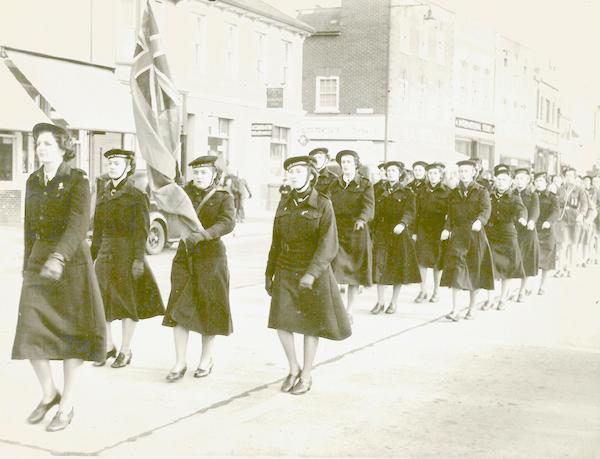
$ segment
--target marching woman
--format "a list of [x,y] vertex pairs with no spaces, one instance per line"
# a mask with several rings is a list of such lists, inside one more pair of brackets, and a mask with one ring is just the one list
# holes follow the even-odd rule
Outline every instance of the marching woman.
[[585,176],[583,179],[584,186],[583,187],[588,199],[588,210],[584,219],[584,228],[582,236],[582,251],[581,266],[586,267],[593,263],[593,256],[594,250],[593,245],[595,238],[596,230],[595,221],[598,214],[597,201],[598,203],[598,190],[592,186],[592,176]]
[[[131,345],[136,325],[139,320],[163,315],[164,307],[158,287],[144,256],[149,224],[149,202],[147,196],[141,191],[137,189],[129,178],[135,171],[135,152],[126,150],[112,149],[104,154],[108,161],[108,171],[109,181],[98,188],[94,218],[91,252],[103,300],[107,325],[107,350],[105,358],[95,363],[96,367],[104,365],[109,357],[117,357],[110,367],[120,368],[129,364],[132,358]],[[112,338],[111,323],[115,320],[122,320],[122,343],[118,354]]]
[[[517,191],[511,190],[512,179],[509,166],[500,163],[494,168],[495,182],[493,191],[491,195],[491,215],[486,226],[486,232],[492,253],[492,259],[494,264],[495,278],[501,281],[501,290],[496,309],[500,310],[504,309],[509,290],[510,280],[514,278],[522,279],[525,275],[515,222],[523,226],[527,226],[527,211]],[[492,292],[488,290],[488,300],[481,306],[482,311],[494,307],[491,296]]]
[[374,218],[374,196],[373,187],[368,179],[359,175],[357,170],[360,164],[359,157],[356,152],[349,150],[342,150],[336,156],[336,161],[341,166],[342,172],[341,176],[330,184],[329,193],[335,214],[339,241],[339,250],[332,264],[338,284],[348,284],[348,293],[347,312],[352,323],[352,310],[360,285],[370,286],[372,282],[372,252],[369,228],[367,224]]
[[[351,335],[351,328],[330,264],[339,248],[334,214],[330,200],[316,190],[315,185],[318,179],[318,174],[314,160],[309,156],[297,156],[286,159],[284,165],[293,191],[281,200],[275,216],[271,243],[265,276],[265,289],[271,297],[271,302],[268,326],[278,331],[278,335],[289,363],[289,373],[281,387],[281,391],[299,395],[308,392],[312,384],[311,372],[317,349],[319,337],[334,340],[342,340]],[[304,349],[303,368],[299,367],[294,341],[294,333],[304,334]]]
[[333,181],[337,179],[337,175],[328,169],[327,167],[330,161],[328,149],[323,147],[312,149],[308,154],[309,156],[313,157],[319,174],[318,181],[316,185],[318,192],[327,194],[329,187]]
[[486,188],[476,183],[475,178],[477,172],[475,160],[463,160],[458,162],[459,185],[449,193],[448,204],[448,214],[445,227],[440,236],[440,240],[449,240],[440,285],[452,287],[452,310],[445,318],[455,322],[461,319],[457,313],[458,299],[458,291],[463,290],[468,290],[470,295],[469,307],[464,319],[473,319],[472,311],[475,305],[479,289],[494,290],[494,274],[491,253],[484,227],[490,217],[491,207],[489,194]]
[[[63,128],[51,124],[41,123],[34,126],[33,133],[37,156],[42,166],[29,176],[26,185],[24,229],[24,258],[23,279],[16,332],[12,353],[12,359],[29,359],[43,391],[42,400],[26,420],[33,424],[41,422],[52,407],[58,404],[58,410],[45,430],[58,431],[68,427],[74,415],[74,390],[77,372],[83,361],[96,361],[105,358],[105,323],[101,297],[93,267],[88,244],[85,239],[89,223],[90,205],[90,191],[85,172],[71,167],[67,162],[74,157],[71,138]],[[49,364],[50,360],[63,360],[64,385],[62,395],[56,388]]]
[[531,179],[530,170],[523,168],[519,168],[515,170],[515,179],[516,189],[527,211],[527,220],[526,225],[517,225],[518,238],[525,275],[522,279],[520,288],[516,302],[523,302],[526,295],[530,295],[532,291],[527,288],[528,282],[531,277],[537,276],[539,269],[539,241],[536,226],[540,211],[539,206],[539,198],[537,193],[531,189],[530,185]]
[[560,211],[556,194],[550,191],[546,173],[536,173],[534,176],[535,191],[538,196],[540,212],[537,222],[537,228],[540,247],[540,251],[539,266],[541,270],[541,277],[538,295],[544,295],[544,287],[548,272],[556,268],[557,246],[557,240],[554,225],[558,219]]
[[448,208],[448,198],[450,190],[442,183],[444,165],[440,163],[432,163],[427,166],[428,183],[416,196],[416,250],[421,279],[421,289],[414,302],[420,303],[428,300],[427,282],[427,272],[429,268],[433,269],[434,283],[433,292],[429,301],[434,303],[439,300],[438,293],[444,259],[444,254],[447,242],[441,241],[440,237],[445,225]]
[[414,242],[411,237],[409,228],[415,217],[415,198],[413,192],[401,185],[400,179],[404,169],[404,164],[397,161],[386,162],[387,187],[384,192],[380,194],[376,202],[374,224],[374,268],[373,279],[377,286],[377,303],[371,311],[375,315],[383,311],[385,300],[385,288],[388,284],[393,286],[392,300],[384,313],[391,314],[396,313],[398,296],[400,292],[401,285],[420,282],[421,278],[419,274]]
[[415,195],[421,190],[425,188],[427,175],[426,171],[427,163],[423,161],[415,161],[412,166],[412,173],[414,178],[407,186]]
[[187,344],[190,330],[202,334],[202,350],[199,365],[194,374],[197,379],[208,376],[213,368],[213,347],[216,335],[227,336],[233,332],[229,300],[229,273],[225,246],[220,238],[225,235],[232,232],[235,226],[235,210],[233,198],[228,192],[217,187],[221,171],[216,165],[217,156],[200,156],[188,164],[192,167],[192,181],[184,188],[193,204],[203,229],[199,232],[191,233],[185,241],[181,241],[173,261],[171,275],[171,290],[163,325],[174,328],[174,334],[176,361],[166,378],[168,382],[175,382],[183,377],[187,369]]

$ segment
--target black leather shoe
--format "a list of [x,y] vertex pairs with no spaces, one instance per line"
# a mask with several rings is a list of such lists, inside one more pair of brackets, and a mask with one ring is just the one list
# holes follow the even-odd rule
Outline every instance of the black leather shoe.
[[384,304],[378,304],[378,303],[371,309],[371,313],[375,315],[376,315],[384,311]]
[[210,363],[207,369],[203,369],[199,367],[196,370],[193,375],[196,378],[201,378],[209,376],[213,369],[214,365],[214,363],[212,359],[211,359]]
[[125,354],[121,352],[120,352],[115,360],[111,365],[112,368],[121,368],[126,366],[130,364],[132,359],[132,352],[130,351],[128,356],[125,356]]
[[433,293],[430,299],[429,300],[430,303],[437,303],[439,301],[439,297],[437,292],[433,292]]
[[105,359],[95,362],[93,362],[93,366],[98,366],[96,367],[104,366],[109,358],[115,358],[117,355],[117,350],[118,349],[114,348],[109,351],[107,351]]
[[42,421],[49,410],[55,405],[59,404],[61,399],[61,394],[57,392],[54,398],[49,402],[44,404],[41,401],[38,405],[28,417],[27,422],[31,424],[36,424]]
[[70,424],[74,416],[74,409],[71,409],[70,413],[66,414],[61,411],[57,411],[57,412],[51,421],[46,428],[46,431],[50,432],[54,432],[58,431],[63,430]]
[[290,392],[295,385],[299,377],[299,374],[294,375],[290,374],[289,373],[282,384],[281,389],[282,392]]
[[167,374],[166,379],[168,382],[174,382],[179,380],[182,379],[185,374],[187,370],[187,367],[184,367],[183,369],[177,372],[172,371]]
[[291,389],[290,393],[294,395],[301,395],[306,393],[311,390],[312,382],[312,378],[307,381],[306,381],[301,377],[300,376],[292,389]]
[[420,292],[413,302],[417,303],[421,303],[427,300],[428,298],[428,294],[425,292]]

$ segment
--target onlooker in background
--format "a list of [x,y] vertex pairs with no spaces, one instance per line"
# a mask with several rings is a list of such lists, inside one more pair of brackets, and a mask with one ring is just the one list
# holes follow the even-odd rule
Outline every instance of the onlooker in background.
[[233,193],[234,201],[236,212],[236,221],[239,223],[243,223],[245,220],[245,201],[252,198],[252,194],[246,180],[242,177],[240,177],[238,173],[230,176],[232,182],[231,184]]

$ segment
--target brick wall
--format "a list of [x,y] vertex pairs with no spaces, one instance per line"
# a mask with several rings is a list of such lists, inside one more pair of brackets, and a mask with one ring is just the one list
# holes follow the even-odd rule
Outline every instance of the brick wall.
[[0,190],[0,225],[10,225],[19,224],[21,220],[21,190]]
[[342,0],[340,24],[341,32],[339,36],[312,36],[305,39],[303,53],[303,108],[310,113],[314,113],[315,107],[316,76],[340,76],[340,97],[339,110],[341,114],[355,114],[357,108],[372,108],[375,114],[385,114],[387,83],[387,61],[389,10],[389,0]]

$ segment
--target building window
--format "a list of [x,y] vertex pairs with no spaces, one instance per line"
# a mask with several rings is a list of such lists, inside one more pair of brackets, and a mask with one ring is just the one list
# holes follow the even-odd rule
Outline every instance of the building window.
[[474,65],[472,69],[471,80],[471,91],[472,89],[471,107],[475,107],[479,106],[480,98],[480,66]]
[[339,112],[339,77],[335,76],[331,76],[329,77],[317,77],[316,82],[317,91],[316,92],[316,111],[327,112]]
[[409,55],[411,51],[410,46],[410,25],[408,20],[406,17],[400,21],[399,26],[400,36],[399,43],[399,47],[401,51]]
[[259,81],[265,81],[266,77],[266,34],[257,31],[255,37],[256,41],[257,57],[256,65],[257,77]]
[[234,76],[237,72],[238,60],[238,29],[236,25],[231,24],[227,24],[226,27],[227,31],[226,62],[227,70],[227,74]]
[[291,42],[282,39],[282,85],[287,85],[290,74],[291,52],[292,46]]
[[0,181],[9,181],[13,180],[13,137],[0,136]]
[[269,167],[271,175],[276,176],[281,176],[282,172],[282,163],[287,158],[289,135],[289,128],[273,126],[270,148]]
[[407,72],[404,68],[404,70],[400,71],[400,77],[398,81],[398,87],[399,99],[401,102],[405,102],[407,100],[408,96],[408,85]]
[[209,154],[219,157],[219,162],[223,167],[227,167],[229,164],[229,144],[231,124],[231,120],[214,116],[208,116],[208,146]]
[[549,99],[546,99],[546,115],[545,119],[546,123],[550,124],[551,114],[551,103]]
[[194,64],[198,67],[204,70],[206,67],[206,17],[202,15],[194,15],[193,20],[194,20],[193,41]]
[[137,25],[136,16],[136,4],[135,0],[121,0],[118,5],[118,14],[119,26],[117,30],[117,35],[116,58],[117,62],[131,62],[133,58],[136,42],[136,29]]

